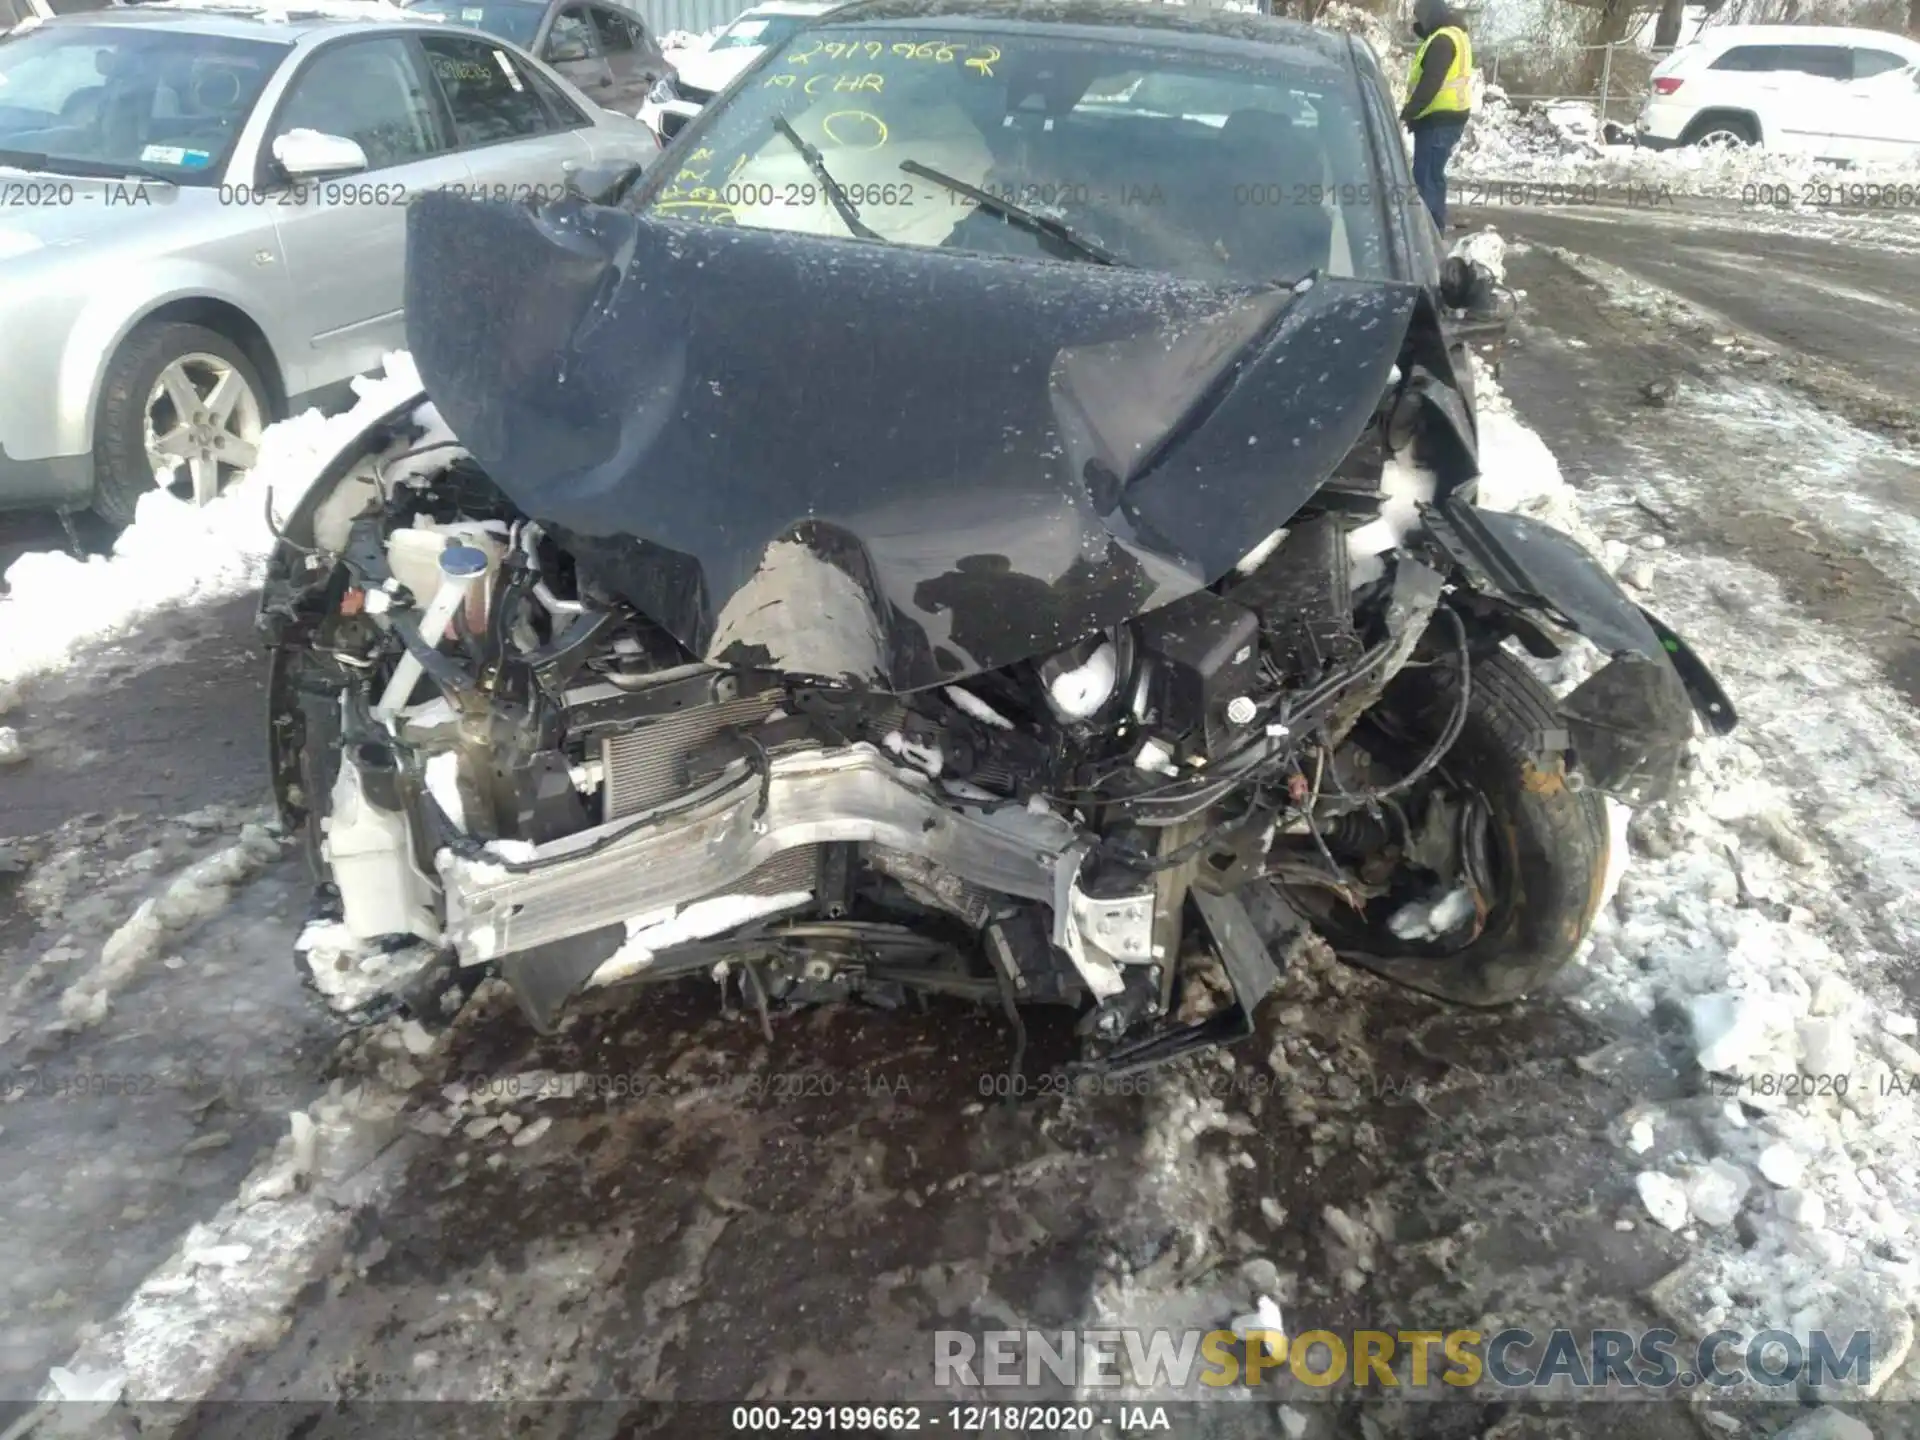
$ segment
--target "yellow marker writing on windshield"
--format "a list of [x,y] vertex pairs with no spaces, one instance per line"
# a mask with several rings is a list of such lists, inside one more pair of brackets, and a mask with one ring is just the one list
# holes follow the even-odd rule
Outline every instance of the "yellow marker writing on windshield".
[[[857,110],[845,110],[831,113],[822,119],[821,126],[822,133],[835,144],[849,149],[876,150],[884,146],[888,139],[888,129],[882,120],[869,112]],[[871,144],[862,146],[856,145],[835,130],[835,121],[864,122],[878,134]]]
[[1001,57],[1001,51],[996,47],[989,44],[982,47],[986,53],[969,58],[965,63],[966,68],[977,70],[982,76],[989,77],[993,75],[992,65]]

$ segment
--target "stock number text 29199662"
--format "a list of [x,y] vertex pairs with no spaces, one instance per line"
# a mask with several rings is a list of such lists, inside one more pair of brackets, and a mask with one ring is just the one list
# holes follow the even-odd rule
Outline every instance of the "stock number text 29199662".
[[1110,1425],[1122,1431],[1170,1430],[1165,1407],[1149,1405],[1103,1406],[1064,1404],[943,1404],[813,1405],[801,1403],[763,1403],[733,1406],[729,1426],[734,1433],[793,1433],[870,1432],[1001,1433],[1010,1430],[1054,1435],[1095,1430]]

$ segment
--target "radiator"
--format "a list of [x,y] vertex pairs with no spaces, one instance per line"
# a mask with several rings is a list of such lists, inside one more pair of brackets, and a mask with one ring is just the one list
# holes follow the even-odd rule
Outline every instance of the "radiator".
[[[768,717],[782,696],[777,690],[716,704],[693,707],[602,740],[601,754],[604,776],[603,821],[612,821],[665,803],[688,788],[687,758],[727,727],[756,726]],[[726,887],[725,894],[773,895],[817,888],[818,846],[807,846],[775,855],[738,884]]]

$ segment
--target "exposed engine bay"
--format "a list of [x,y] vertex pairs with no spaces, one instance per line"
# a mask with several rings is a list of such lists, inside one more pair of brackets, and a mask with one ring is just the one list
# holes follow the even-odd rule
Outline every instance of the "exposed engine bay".
[[[1443,771],[1468,709],[1480,627],[1448,590],[1444,554],[1399,548],[1356,585],[1353,538],[1381,508],[1380,482],[1343,477],[1223,581],[1038,661],[907,694],[703,662],[620,598],[603,592],[455,446],[447,464],[391,438],[340,483],[312,514],[311,545],[285,548],[267,614],[278,629],[275,750],[284,803],[312,835],[334,944],[308,959],[420,982],[478,966],[503,974],[543,1029],[581,988],[710,972],[755,1006],[860,996],[892,1004],[910,987],[993,1003],[1074,1005],[1093,1052],[1124,1064],[1239,1034],[1247,1016],[1176,1027],[1182,956],[1200,942],[1250,1009],[1276,975],[1265,938],[1322,909],[1373,918],[1414,952],[1470,949],[1502,896],[1487,800]],[[1431,737],[1375,707],[1409,665],[1455,675],[1452,710]],[[1541,737],[1540,774],[1569,775],[1576,751],[1566,734]]]
[[[1170,399],[1128,468],[1160,474],[1174,434],[1204,453],[1239,393],[1299,362],[1297,331],[1358,314],[1395,317],[1368,402],[1288,413],[1288,426],[1355,414],[1304,495],[1225,494],[1230,517],[1268,519],[1230,551],[1115,468],[1107,520],[1070,520],[1121,542],[1093,565],[1087,547],[1045,588],[1000,561],[997,586],[977,586],[976,536],[903,526],[898,506],[831,525],[779,516],[746,546],[724,525],[674,545],[629,516],[674,500],[655,485],[585,504],[490,427],[496,384],[435,339],[432,296],[409,299],[423,375],[436,398],[398,408],[337,457],[286,523],[261,608],[274,652],[271,750],[283,811],[307,831],[321,887],[303,958],[313,985],[344,1013],[422,1002],[453,977],[498,973],[543,1030],[582,990],[700,973],[754,1009],[857,997],[890,1006],[916,990],[1000,1005],[1015,1023],[1028,1003],[1072,1006],[1090,1064],[1142,1065],[1243,1035],[1277,974],[1273,942],[1310,925],[1347,958],[1429,992],[1475,1005],[1511,1000],[1570,958],[1590,926],[1608,856],[1602,792],[1646,804],[1673,784],[1697,714],[1717,730],[1735,719],[1704,666],[1571,541],[1535,521],[1475,509],[1471,397],[1438,311],[1407,288],[1353,287],[1322,301],[1306,288],[1214,307],[1203,365],[1181,361],[1199,412]],[[1041,382],[1106,454],[1139,355],[1163,383],[1167,348],[1130,344],[1094,382],[1062,359]],[[1540,687],[1507,642],[1551,656],[1575,631],[1613,658],[1561,702]],[[1164,537],[1179,525],[1234,563],[1213,565]],[[1009,484],[1030,487],[1051,452],[1020,454]],[[869,655],[837,667],[803,657]]]

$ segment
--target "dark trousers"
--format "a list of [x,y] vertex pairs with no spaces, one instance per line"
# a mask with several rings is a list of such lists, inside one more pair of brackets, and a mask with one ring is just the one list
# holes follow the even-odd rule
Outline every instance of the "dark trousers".
[[1431,118],[1420,121],[1413,128],[1413,147],[1412,172],[1415,185],[1443,236],[1446,224],[1447,196],[1446,169],[1451,153],[1463,135],[1466,125],[1466,117],[1456,118]]

